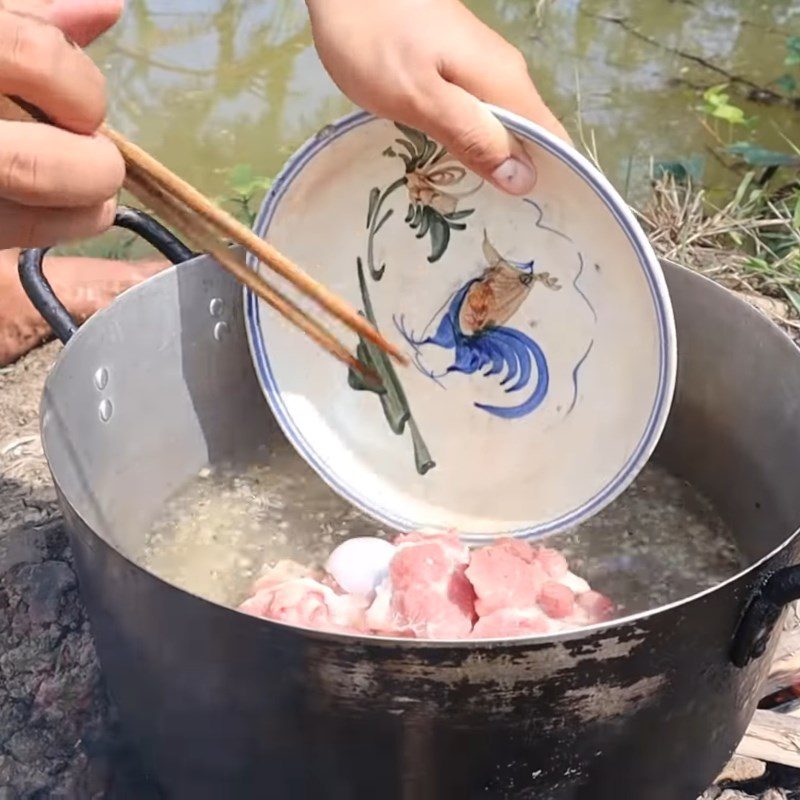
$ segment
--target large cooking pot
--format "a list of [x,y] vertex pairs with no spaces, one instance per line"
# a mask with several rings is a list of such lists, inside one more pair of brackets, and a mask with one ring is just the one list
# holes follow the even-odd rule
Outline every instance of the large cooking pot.
[[[749,566],[727,581],[679,602],[579,632],[498,643],[433,643],[314,633],[247,616],[171,586],[132,562],[159,505],[207,463],[240,456],[281,437],[258,388],[245,341],[241,288],[209,257],[195,257],[131,290],[77,331],[41,277],[41,252],[30,251],[21,260],[21,275],[30,295],[67,345],[47,380],[40,414],[44,447],[69,530],[80,582],[107,682],[129,734],[172,798],[372,799],[529,798],[537,800],[604,800],[625,794],[645,800],[694,800],[737,746],[753,711],[771,656],[782,606],[800,595],[800,568],[794,567],[800,506],[796,477],[800,446],[800,360],[793,343],[763,317],[714,283],[669,263],[664,266],[677,317],[680,353],[676,401],[657,458],[708,496],[731,527]],[[117,222],[140,232],[175,261],[192,254],[144,216],[123,210]]]

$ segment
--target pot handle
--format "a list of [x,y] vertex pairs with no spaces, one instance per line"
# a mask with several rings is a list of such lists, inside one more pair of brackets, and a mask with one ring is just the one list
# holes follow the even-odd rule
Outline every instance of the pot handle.
[[774,628],[785,606],[794,601],[800,599],[800,566],[790,566],[781,569],[771,575],[756,592],[746,609],[735,634],[731,651],[731,660],[736,667],[743,667],[764,654]]
[[[49,248],[22,250],[19,261],[19,277],[25,291],[35,308],[48,323],[58,338],[65,344],[74,334],[78,327],[56,295],[43,273],[43,259]],[[113,225],[133,232],[149,243],[174,264],[191,259],[195,254],[161,224],[144,212],[121,205],[117,210]]]

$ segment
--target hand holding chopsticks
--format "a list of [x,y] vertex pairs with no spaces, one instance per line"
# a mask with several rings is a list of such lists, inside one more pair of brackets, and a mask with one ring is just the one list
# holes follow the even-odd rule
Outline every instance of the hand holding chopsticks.
[[[180,233],[193,248],[209,253],[238,280],[339,360],[378,381],[378,377],[364,365],[318,321],[267,283],[263,277],[249,268],[229,249],[226,238],[240,245],[360,336],[374,344],[401,364],[406,364],[407,360],[396,346],[387,340],[372,324],[345,301],[316,281],[290,260],[149,155],[116,131],[104,124],[99,131],[113,142],[122,155],[126,166],[126,188],[166,223]],[[0,96],[0,118],[43,122],[47,122],[40,113],[20,101]]]

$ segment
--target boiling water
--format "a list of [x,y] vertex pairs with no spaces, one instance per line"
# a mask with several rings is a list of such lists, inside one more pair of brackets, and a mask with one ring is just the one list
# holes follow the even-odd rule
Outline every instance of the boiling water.
[[[179,587],[222,604],[235,605],[242,601],[265,563],[288,557],[307,564],[322,564],[337,543],[352,536],[391,536],[392,532],[376,525],[328,488],[283,439],[269,452],[262,450],[254,462],[245,466],[227,465],[203,471],[167,504],[151,530],[139,561],[149,570]],[[575,530],[549,538],[547,543],[565,553],[573,570],[609,596],[628,613],[645,610],[685,597],[724,580],[744,566],[733,537],[708,501],[689,485],[657,466],[648,465],[630,489],[611,506]]]

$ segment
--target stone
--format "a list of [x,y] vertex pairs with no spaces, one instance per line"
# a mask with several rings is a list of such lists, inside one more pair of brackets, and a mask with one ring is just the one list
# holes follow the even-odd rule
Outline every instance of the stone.
[[65,594],[76,586],[76,578],[73,571],[65,562],[49,561],[25,568],[27,588],[28,612],[31,622],[35,625],[40,625],[56,622],[62,609],[65,605]]
[[717,778],[715,783],[719,784],[730,783],[739,783],[761,777],[766,772],[766,764],[756,759],[739,756],[734,756]]

